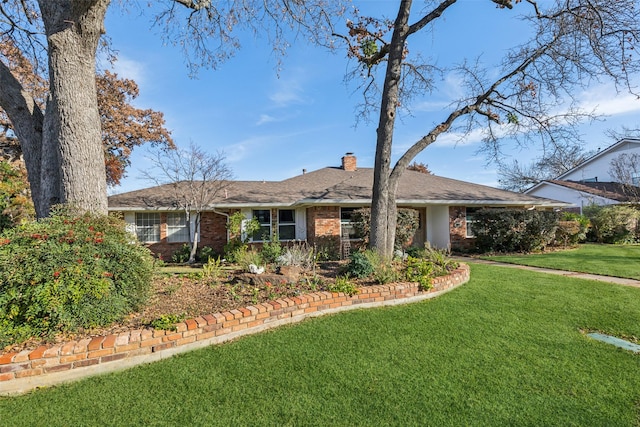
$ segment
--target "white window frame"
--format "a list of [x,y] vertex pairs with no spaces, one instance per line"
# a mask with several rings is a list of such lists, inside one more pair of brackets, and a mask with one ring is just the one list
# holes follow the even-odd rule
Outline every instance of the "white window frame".
[[[472,238],[476,237],[474,233],[473,232],[473,224],[477,222],[477,220],[473,219],[473,213],[481,208],[469,207],[465,207],[465,236],[468,238]],[[471,219],[470,217],[471,214]]]
[[[161,238],[161,233],[160,229],[161,221],[160,213],[154,212],[135,212],[135,225],[136,235],[139,241],[145,243],[152,243],[159,242]],[[150,236],[153,240],[147,240]]]
[[186,212],[168,212],[166,221],[167,227],[166,231],[167,235],[167,242],[171,243],[190,242],[189,229],[187,225]]
[[[278,236],[279,240],[283,240],[285,241],[292,240],[296,240],[297,234],[297,228],[296,224],[297,214],[295,209],[278,209]],[[282,227],[293,227],[293,238],[289,238],[285,239],[282,238]],[[281,221],[281,212],[285,211],[290,211],[293,216],[293,221]]]
[[[251,241],[254,242],[260,242],[264,241],[262,238],[265,234],[270,237],[272,236],[271,226],[272,228],[271,215],[272,214],[271,209],[252,209],[251,213],[252,217],[257,219],[260,223],[260,229],[253,234]],[[261,222],[256,213],[260,211],[264,211],[268,212],[268,222]],[[268,229],[268,233],[264,232]]]

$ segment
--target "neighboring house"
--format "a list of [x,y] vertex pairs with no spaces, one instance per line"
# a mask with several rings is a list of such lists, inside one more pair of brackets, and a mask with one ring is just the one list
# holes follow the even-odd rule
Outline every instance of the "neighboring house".
[[612,162],[622,156],[636,155],[640,157],[640,139],[623,139],[603,150],[602,150],[582,163],[553,180],[542,181],[524,192],[524,194],[557,200],[572,204],[574,209],[581,212],[584,207],[591,205],[605,205],[636,202],[640,194],[640,190],[637,186],[640,182],[640,171],[628,171],[633,185],[616,182],[617,178],[611,174]]
[[[256,217],[262,229],[252,237],[252,242],[261,243],[262,236],[277,234],[281,241],[302,240],[341,253],[346,243],[357,240],[351,222],[351,213],[357,209],[371,206],[373,168],[357,168],[356,157],[349,153],[342,158],[342,167],[328,167],[278,182],[254,181],[232,181],[202,216],[199,246],[209,246],[220,253],[229,239],[226,224],[228,216],[240,210],[248,219]],[[416,209],[419,214],[419,226],[412,243],[421,246],[428,242],[434,247],[458,249],[468,248],[473,240],[472,224],[474,211],[483,207],[500,207],[552,209],[566,207],[565,203],[497,189],[490,187],[407,170],[403,175],[397,193],[397,206]],[[109,197],[109,211],[121,212],[133,232],[156,253],[167,258],[189,240],[185,214],[176,208],[168,184],[116,195]]]

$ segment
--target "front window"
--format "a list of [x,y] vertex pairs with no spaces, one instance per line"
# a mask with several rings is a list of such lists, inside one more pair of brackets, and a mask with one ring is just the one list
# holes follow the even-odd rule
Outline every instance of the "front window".
[[348,236],[349,239],[358,239],[362,238],[357,231],[354,225],[354,222],[352,218],[354,212],[362,208],[355,207],[357,208],[341,208],[340,213],[341,222],[342,238],[346,238]]
[[475,218],[474,214],[480,209],[478,208],[466,208],[466,237],[475,237],[475,233],[474,233],[473,228],[474,224],[478,221]]
[[136,213],[136,233],[137,237],[140,242],[156,242],[160,241],[160,213]]
[[186,215],[184,212],[171,212],[167,214],[167,241],[171,243],[176,242],[189,242],[189,232],[187,224]]
[[296,225],[295,220],[295,210],[291,209],[282,209],[278,211],[278,238],[281,240],[295,240],[296,237],[295,232]]
[[253,218],[257,219],[261,227],[254,233],[252,237],[253,241],[259,241],[268,240],[271,235],[271,211],[267,209],[268,210],[252,210]]
[[636,186],[640,186],[640,173],[637,172],[633,172],[631,176],[632,181],[632,185]]

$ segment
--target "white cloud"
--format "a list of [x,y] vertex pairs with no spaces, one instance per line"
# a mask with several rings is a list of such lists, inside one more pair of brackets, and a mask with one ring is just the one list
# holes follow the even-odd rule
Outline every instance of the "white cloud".
[[114,72],[118,74],[121,78],[122,77],[133,80],[141,87],[145,82],[146,72],[144,64],[138,61],[120,55],[117,60],[112,67]]
[[283,80],[279,80],[275,91],[269,95],[269,98],[275,108],[284,108],[296,104],[301,104],[306,103],[303,95],[304,91],[300,81],[296,76]]
[[278,120],[273,116],[268,114],[261,114],[257,122],[256,121],[256,126],[259,126],[264,124],[274,122]]
[[640,111],[640,101],[636,96],[626,93],[617,93],[611,85],[600,85],[583,93],[581,97],[582,99],[581,108],[587,111],[594,111],[598,114],[603,114],[609,116],[636,112]]

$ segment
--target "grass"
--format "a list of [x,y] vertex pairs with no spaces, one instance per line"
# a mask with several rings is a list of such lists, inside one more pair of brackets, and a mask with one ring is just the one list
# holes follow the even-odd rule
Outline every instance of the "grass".
[[160,362],[20,396],[0,399],[0,425],[207,425],[268,425],[381,425],[420,426],[499,425],[632,426],[640,424],[640,356],[588,338],[580,330],[599,330],[617,335],[640,336],[640,289],[531,272],[472,264],[472,279],[467,285],[433,300],[404,306],[355,311],[319,318],[174,357]]
[[640,262],[640,245],[610,245],[584,244],[575,249],[539,254],[492,256],[482,258],[496,261],[517,264],[539,267],[572,271],[627,278],[640,280],[640,270],[638,266]]

